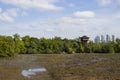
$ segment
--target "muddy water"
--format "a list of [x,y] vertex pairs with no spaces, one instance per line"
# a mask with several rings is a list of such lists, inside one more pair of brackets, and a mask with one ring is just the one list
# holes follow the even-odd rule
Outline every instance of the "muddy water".
[[[120,76],[120,56],[116,55],[103,55],[105,56],[97,55],[76,55],[49,55],[51,54],[47,55],[48,54],[44,55],[40,54],[41,55],[34,54],[36,55],[31,54],[33,55],[28,54],[30,55],[19,55],[15,57],[7,58],[0,58],[0,80],[120,80],[119,74]],[[91,79],[90,79],[91,77],[93,78]],[[97,78],[100,77],[100,79]],[[93,77],[94,76],[94,79]],[[82,78],[84,79],[81,79]]]

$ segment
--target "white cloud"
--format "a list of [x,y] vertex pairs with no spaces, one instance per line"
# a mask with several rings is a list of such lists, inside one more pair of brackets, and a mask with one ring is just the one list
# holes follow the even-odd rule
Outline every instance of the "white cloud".
[[16,8],[12,8],[14,9],[7,9],[6,13],[8,13],[11,17],[15,17],[19,14],[17,14],[18,9]]
[[95,17],[95,13],[92,11],[78,11],[74,13],[74,16],[78,17],[87,18],[91,18]]
[[45,30],[48,32],[53,32],[55,30],[53,29],[49,28]]
[[88,19],[84,19],[72,17],[62,17],[61,19],[61,23],[74,24],[85,24],[89,23]]
[[15,20],[7,14],[3,14],[1,15],[0,16],[0,20],[6,22],[13,22]]
[[[111,6],[117,8],[119,11],[120,7],[120,0],[96,0],[100,6],[104,7],[109,6]],[[114,4],[114,5],[113,6],[113,4]]]
[[15,9],[8,9],[5,11],[3,13],[3,10],[1,14],[0,12],[0,21],[7,22],[14,22],[14,17],[18,16],[17,15],[17,9],[13,8]]
[[117,0],[117,4],[120,8],[120,0]]
[[59,20],[57,21],[60,22],[62,25],[62,23],[71,24],[77,24],[81,25],[90,23],[93,17],[94,18],[95,17],[95,13],[91,11],[77,11],[73,13],[72,16],[67,16],[63,17]]
[[63,9],[63,7],[57,6],[53,3],[55,3],[59,0],[0,0],[0,2],[13,5],[20,7],[24,9],[35,8],[42,10],[59,10]]
[[113,0],[97,0],[98,2],[101,6],[105,6],[111,4]]
[[0,8],[0,14],[2,12],[2,8]]

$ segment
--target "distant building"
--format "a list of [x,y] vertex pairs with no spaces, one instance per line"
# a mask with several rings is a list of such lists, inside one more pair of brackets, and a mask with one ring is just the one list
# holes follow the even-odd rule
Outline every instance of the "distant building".
[[100,36],[96,36],[94,40],[96,43],[99,42],[100,42]]
[[115,42],[115,37],[116,36],[112,35],[112,41]]
[[101,35],[101,42],[105,42],[105,38],[104,35]]
[[95,37],[94,42],[97,42],[95,43],[100,42],[107,42],[111,41],[115,42],[115,35],[110,36],[110,35],[107,34],[106,36],[102,35],[101,36],[97,36]]
[[110,37],[107,33],[106,38],[106,42],[107,42],[111,41]]

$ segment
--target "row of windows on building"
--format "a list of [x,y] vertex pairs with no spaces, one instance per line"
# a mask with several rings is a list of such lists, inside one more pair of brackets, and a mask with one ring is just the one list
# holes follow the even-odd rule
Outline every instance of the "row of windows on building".
[[106,36],[102,35],[100,36],[96,36],[94,40],[96,42],[106,42],[113,41],[114,43],[115,39],[115,36],[113,35],[109,36],[111,35],[104,35]]

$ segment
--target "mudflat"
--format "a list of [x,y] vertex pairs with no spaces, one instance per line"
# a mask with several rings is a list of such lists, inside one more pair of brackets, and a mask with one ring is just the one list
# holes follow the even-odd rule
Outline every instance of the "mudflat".
[[84,54],[80,53],[82,54],[22,54],[14,57],[0,58],[0,80],[120,80],[120,54],[91,54],[93,53],[88,54]]

